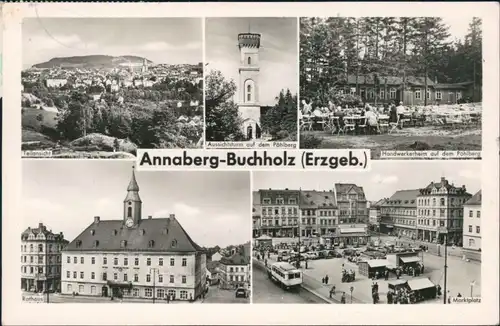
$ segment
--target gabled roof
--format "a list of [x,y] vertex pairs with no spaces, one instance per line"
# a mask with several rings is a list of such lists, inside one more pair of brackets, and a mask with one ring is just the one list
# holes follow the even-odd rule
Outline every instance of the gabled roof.
[[169,218],[162,218],[141,220],[137,226],[132,228],[126,227],[122,220],[107,220],[95,222],[90,225],[65,248],[65,251],[137,251],[170,252],[181,253],[202,251],[202,248],[193,241],[174,216]]
[[53,237],[54,241],[58,241],[67,243],[68,241],[64,239],[64,236],[62,232],[58,234],[54,233],[50,230],[48,230],[46,226],[41,223],[40,222],[38,228],[32,228],[30,227],[26,228],[26,230],[21,233],[21,236],[22,240],[27,240],[28,237],[31,233],[35,236],[39,235],[37,234],[42,234],[46,237],[51,236]]
[[271,189],[267,190],[259,190],[260,194],[261,205],[263,203],[263,199],[271,199],[271,205],[276,205],[276,199],[279,198],[283,198],[284,200],[284,205],[288,205],[288,199],[291,198],[295,198],[297,201],[297,205],[300,199],[300,197],[299,199],[300,194],[299,190],[279,189]]
[[409,190],[400,190],[395,192],[388,200],[384,202],[383,207],[398,207],[415,208],[417,207],[417,203],[416,199],[420,192],[420,189],[413,189]]
[[220,265],[220,262],[218,261],[207,261],[206,266],[207,269],[212,273],[216,271],[216,267],[217,269]]
[[480,189],[478,192],[467,201],[463,204],[466,205],[481,205],[482,199],[482,193]]
[[238,253],[237,253],[229,257],[222,257],[220,261],[221,264],[226,265],[247,265],[250,263],[249,258]]
[[420,194],[424,195],[426,194],[430,194],[433,188],[435,188],[439,189],[445,187],[449,192],[452,188],[453,189],[459,194],[465,195],[469,195],[471,194],[467,193],[465,185],[462,185],[462,187],[457,187],[452,184],[450,184],[448,180],[445,178],[443,176],[439,182],[432,182],[422,189],[420,189]]
[[340,201],[340,195],[345,193],[349,193],[352,190],[358,194],[359,196],[360,194],[364,196],[364,192],[363,187],[358,186],[354,184],[348,183],[336,183],[335,185],[335,189],[337,197],[337,201]]
[[322,208],[326,209],[330,208],[334,208],[337,206],[334,191],[319,191],[311,190],[313,191],[303,190],[300,197],[300,208],[316,208],[320,209]]

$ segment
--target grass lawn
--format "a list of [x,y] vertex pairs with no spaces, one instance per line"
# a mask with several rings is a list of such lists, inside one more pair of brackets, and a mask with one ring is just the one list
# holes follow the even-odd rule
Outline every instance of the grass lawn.
[[399,151],[412,150],[481,150],[481,130],[479,126],[459,126],[452,128],[445,126],[426,126],[424,127],[409,127],[402,130],[398,130],[390,134],[360,135],[332,135],[325,131],[302,131],[300,136],[314,136],[322,140],[317,148],[328,149],[371,149],[372,159],[379,159],[381,150],[401,150]]

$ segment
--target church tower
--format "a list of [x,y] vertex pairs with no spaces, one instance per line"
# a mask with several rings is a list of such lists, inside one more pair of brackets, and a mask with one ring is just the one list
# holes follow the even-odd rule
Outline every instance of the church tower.
[[243,125],[242,130],[247,140],[257,139],[260,138],[260,117],[259,92],[259,81],[258,79],[260,70],[259,63],[259,52],[261,35],[254,33],[240,33],[238,36],[238,43],[240,54],[239,81],[239,93],[238,106],[239,112],[243,120]]
[[141,218],[141,214],[142,202],[139,196],[139,187],[136,180],[135,176],[135,172],[133,169],[131,179],[127,188],[127,195],[124,201],[123,208],[124,206],[123,214],[123,218],[124,222],[127,227],[131,227],[135,226],[140,222]]

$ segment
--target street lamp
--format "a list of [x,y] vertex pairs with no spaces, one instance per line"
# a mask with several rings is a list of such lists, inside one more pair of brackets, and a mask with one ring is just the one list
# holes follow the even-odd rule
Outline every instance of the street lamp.
[[444,302],[442,303],[446,304],[447,302],[447,234],[445,234],[444,237],[444,253],[445,257],[444,264],[444,294],[443,298]]
[[47,303],[49,303],[49,293],[48,284],[49,286],[48,279],[49,276],[48,271],[49,267],[48,256],[48,244],[47,246],[48,240],[46,236],[45,241],[45,271],[46,281],[45,279],[46,285],[46,291]]
[[352,305],[353,299],[352,295],[354,288],[352,285],[350,288],[350,300]]
[[150,274],[152,270],[153,272],[153,291],[152,295],[153,295],[152,299],[153,301],[153,305],[155,302],[155,291],[156,291],[155,287],[156,275],[157,268],[150,268]]
[[475,280],[471,282],[470,285],[470,296],[472,299],[473,295],[473,288],[475,284]]

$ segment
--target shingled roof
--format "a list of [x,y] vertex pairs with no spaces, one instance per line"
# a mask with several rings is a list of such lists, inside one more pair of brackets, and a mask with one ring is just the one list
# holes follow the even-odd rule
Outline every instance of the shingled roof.
[[[403,77],[395,76],[387,76],[379,75],[379,80],[381,85],[395,86],[399,86],[403,84]],[[367,75],[359,75],[357,81],[359,85],[374,85],[375,83],[374,75],[369,74]],[[425,78],[421,77],[407,76],[406,79],[406,83],[410,85],[423,86],[425,85]],[[349,75],[347,79],[348,84],[356,84],[356,75]],[[432,86],[436,84],[429,78],[427,78],[427,86]]]
[[301,192],[300,203],[300,207],[303,208],[334,208],[338,205],[336,203],[335,194],[331,191],[318,191],[312,190],[314,191],[303,190]]
[[364,197],[364,192],[363,187],[357,186],[356,184],[344,183],[336,183],[335,185],[335,189],[337,197],[337,201],[340,201],[340,195],[346,193],[347,193],[352,190],[353,190],[359,195],[363,195]]
[[401,190],[397,191],[386,201],[381,205],[384,207],[396,207],[415,208],[417,207],[417,203],[416,199],[420,192],[420,189],[412,189],[410,190]]
[[39,224],[38,228],[33,228],[29,227],[24,231],[21,234],[21,239],[26,241],[31,233],[35,236],[42,234],[47,238],[50,238],[54,240],[54,241],[69,242],[64,239],[64,236],[62,232],[58,234],[52,232],[52,231],[47,229],[47,228],[43,223],[39,223]]
[[165,218],[152,218],[141,220],[137,226],[129,228],[124,225],[123,220],[108,220],[100,221],[97,216],[94,222],[90,225],[65,248],[65,251],[142,251],[161,252],[182,253],[202,251],[202,248],[193,241],[175,217]]

